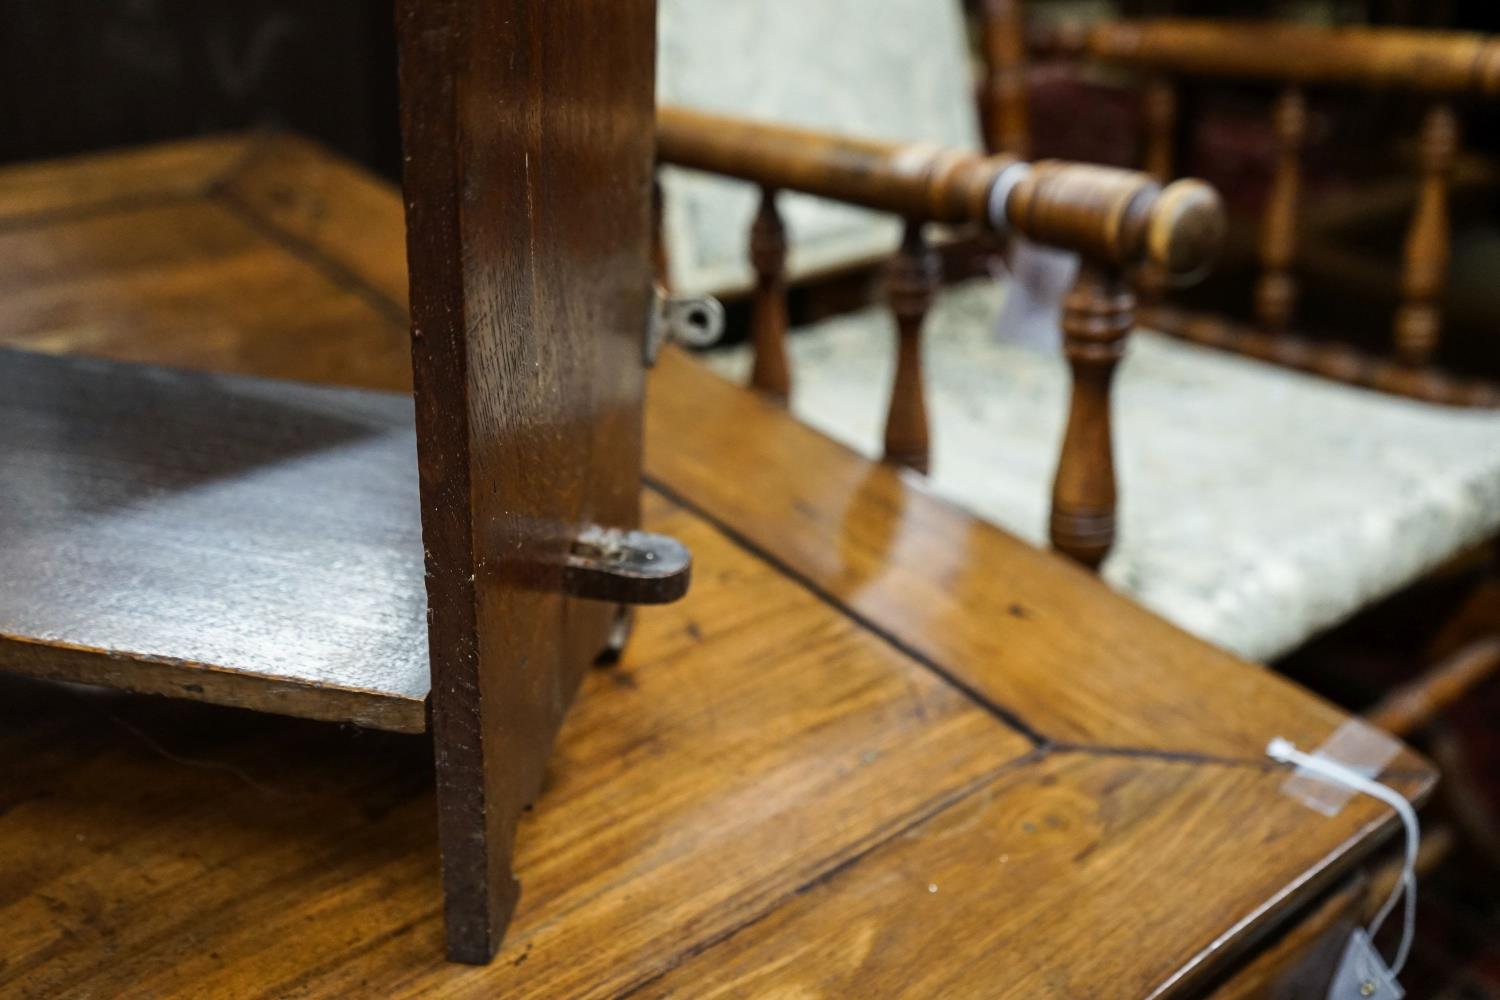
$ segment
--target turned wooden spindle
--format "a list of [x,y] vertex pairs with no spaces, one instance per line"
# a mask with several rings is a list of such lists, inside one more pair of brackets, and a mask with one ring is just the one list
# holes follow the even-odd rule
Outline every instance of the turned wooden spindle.
[[1305,101],[1300,88],[1288,87],[1279,95],[1273,114],[1273,128],[1276,145],[1276,161],[1271,191],[1264,213],[1260,244],[1261,275],[1256,290],[1255,311],[1259,322],[1266,331],[1281,332],[1289,326],[1296,297],[1296,286],[1292,271],[1296,247],[1297,216],[1301,183],[1301,153],[1306,131]]
[[1143,170],[1160,184],[1167,184],[1172,178],[1177,121],[1177,94],[1175,86],[1168,77],[1157,75],[1151,78],[1144,90],[1142,102],[1144,132]]
[[984,0],[983,35],[986,69],[984,103],[986,114],[986,141],[991,152],[1005,152],[1024,158],[1029,155],[1030,137],[1026,79],[1026,54],[1021,0]]
[[1405,243],[1401,290],[1402,302],[1397,313],[1394,330],[1395,348],[1399,360],[1407,366],[1420,367],[1428,364],[1437,345],[1441,325],[1440,296],[1448,270],[1450,231],[1448,207],[1449,188],[1458,144],[1458,123],[1450,104],[1440,102],[1429,109],[1422,127],[1419,151],[1421,176],[1417,203]]
[[790,373],[786,345],[788,323],[786,297],[786,271],[787,239],[774,188],[763,186],[759,208],[751,228],[750,241],[750,258],[756,277],[751,320],[751,338],[755,356],[750,381],[751,387],[783,403],[790,397]]
[[[1170,78],[1156,74],[1148,83],[1143,94],[1144,144],[1143,170],[1158,183],[1165,185],[1170,181],[1173,170],[1173,156],[1176,132],[1177,94]],[[1141,266],[1135,276],[1135,284],[1141,301],[1146,304],[1159,303],[1165,298],[1169,281],[1165,271],[1148,259]]]
[[1085,261],[1072,290],[1065,296],[1061,321],[1064,349],[1073,377],[1070,411],[1053,490],[1049,537],[1054,547],[1087,567],[1097,570],[1115,539],[1116,482],[1114,470],[1110,394],[1115,369],[1124,352],[1126,336],[1134,323],[1135,298],[1119,270]]
[[1100,565],[1114,542],[1116,501],[1110,395],[1113,376],[1135,318],[1135,298],[1126,275],[1145,261],[1168,277],[1185,278],[1201,272],[1221,245],[1225,223],[1222,205],[1213,189],[1198,181],[1182,180],[1163,188],[1141,173],[1080,165],[1040,163],[1016,187],[1007,201],[1010,221],[1033,238],[1073,248],[1083,256],[1079,277],[1063,303],[1062,327],[1064,348],[1072,373],[1071,403],[1053,489],[1050,534],[1053,547],[1092,569]]
[[892,304],[902,322],[901,356],[885,444],[889,459],[920,467],[914,442],[926,442],[925,425],[920,423],[920,330],[936,277],[925,262],[919,222],[979,224],[1081,255],[1081,276],[1065,305],[1064,335],[1074,379],[1069,423],[1054,485],[1052,537],[1058,549],[1089,566],[1098,566],[1114,540],[1115,487],[1109,409],[1110,381],[1134,318],[1135,303],[1126,278],[1147,262],[1177,283],[1203,275],[1222,243],[1226,218],[1216,192],[1202,181],[1182,180],[1163,187],[1143,173],[1102,166],[1049,161],[1026,165],[1007,155],[985,156],[923,144],[900,144],[844,137],[663,106],[658,111],[658,153],[663,162],[725,174],[769,188],[785,188],[892,213],[912,221],[892,282]]
[[921,335],[926,316],[934,299],[939,281],[938,259],[926,240],[921,222],[907,223],[900,249],[893,259],[888,274],[888,299],[896,322],[898,339],[895,372],[884,435],[884,461],[905,466],[926,474],[929,468],[929,441],[921,357]]

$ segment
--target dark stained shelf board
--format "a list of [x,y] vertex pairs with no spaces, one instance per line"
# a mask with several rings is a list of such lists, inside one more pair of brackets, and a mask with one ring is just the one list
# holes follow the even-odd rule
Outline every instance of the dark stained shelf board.
[[424,580],[411,400],[405,396],[0,350],[0,612],[0,670],[407,732],[424,732],[429,681]]

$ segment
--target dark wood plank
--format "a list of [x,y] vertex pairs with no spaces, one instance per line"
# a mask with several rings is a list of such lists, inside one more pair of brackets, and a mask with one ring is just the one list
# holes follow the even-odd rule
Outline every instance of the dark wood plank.
[[651,289],[649,206],[653,159],[655,0],[619,0],[603,5],[583,0],[401,0],[398,9],[414,374],[430,617],[433,712],[450,957],[480,963],[493,955],[518,894],[509,859],[520,810],[536,795],[549,745],[584,667],[607,647],[617,608],[562,597],[561,569],[573,539],[589,524],[628,529],[638,522],[644,339]]
[[1391,819],[1389,811],[1366,799],[1326,821],[1278,790],[1285,775],[1262,767],[1187,764],[1150,758],[1060,753],[1022,762],[955,805],[883,844],[857,864],[821,880],[755,925],[677,967],[636,997],[816,996],[1157,997],[1191,995],[1275,917],[1285,888],[1319,882],[1343,867],[1349,838],[1364,838]]
[[644,610],[621,665],[591,672],[560,736],[545,792],[521,825],[516,864],[526,890],[501,956],[485,969],[443,962],[430,754],[424,741],[163,701],[95,698],[0,679],[0,745],[10,766],[1,785],[0,995],[289,996],[614,997],[781,903],[799,887],[847,863],[1031,750],[1028,742],[908,658],[694,518],[658,500],[647,505],[646,527],[678,536],[693,548],[700,567],[695,587],[681,604]]
[[0,360],[0,568],[0,657],[6,670],[409,732],[425,732],[428,671],[415,443],[409,397],[5,351]]

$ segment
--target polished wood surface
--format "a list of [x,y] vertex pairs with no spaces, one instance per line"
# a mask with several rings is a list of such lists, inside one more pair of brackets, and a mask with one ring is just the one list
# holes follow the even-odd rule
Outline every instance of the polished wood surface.
[[[934,499],[913,475],[866,461],[792,420],[781,407],[719,380],[676,349],[665,350],[650,380],[644,525],[687,542],[699,567],[684,603],[645,611],[618,667],[590,671],[560,734],[542,794],[521,823],[515,864],[525,888],[502,953],[485,969],[443,963],[430,749],[419,739],[171,701],[93,695],[17,679],[0,680],[0,736],[14,765],[0,784],[0,849],[11,861],[0,884],[0,992],[24,995],[605,996],[744,992],[887,996],[938,983],[954,996],[1194,995],[1240,964],[1258,942],[1347,875],[1395,827],[1387,810],[1360,799],[1329,820],[1288,800],[1261,750],[1274,734],[1316,747],[1345,716],[1281,678],[1206,646],[1109,591],[1081,568],[1033,548]],[[331,299],[354,293],[383,304],[363,334],[374,345],[398,333],[404,283],[359,258],[403,254],[398,194],[386,191],[387,207],[346,247],[337,228],[259,229],[260,247]],[[143,336],[171,307],[146,294],[77,337],[46,326],[0,325],[9,342],[57,352],[167,356],[175,347]],[[110,245],[112,208],[78,231],[99,237],[89,268],[39,272],[65,300],[141,266],[128,247]],[[257,321],[223,340],[216,366],[250,374],[295,363],[249,350]],[[1406,753],[1394,766],[1402,787],[1416,797],[1432,782],[1426,764]],[[205,282],[216,267],[184,257],[152,266]],[[18,246],[46,247],[51,225],[39,222]],[[306,166],[292,159],[279,183],[294,190]],[[310,378],[326,379],[321,351],[308,351]],[[401,359],[370,380],[401,384]]]
[[420,529],[409,397],[0,350],[0,510],[0,659],[15,672],[408,732],[426,732],[429,679]]
[[650,200],[653,166],[655,0],[619,0],[602,7],[584,0],[402,0],[397,6],[417,433],[428,597],[433,720],[449,953],[456,961],[485,962],[494,954],[518,895],[509,855],[520,813],[536,795],[554,733],[587,665],[607,649],[620,610],[611,603],[564,597],[563,569],[573,543],[586,528],[633,529],[638,523],[645,324],[651,301]]

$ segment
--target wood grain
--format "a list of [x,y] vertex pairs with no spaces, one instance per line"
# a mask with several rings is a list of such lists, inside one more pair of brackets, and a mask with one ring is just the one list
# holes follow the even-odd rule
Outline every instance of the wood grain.
[[[876,996],[970,968],[952,994],[990,994],[1014,978],[1036,996],[1076,996],[1068,981],[1127,985],[1218,975],[1390,832],[1375,813],[1353,806],[1332,823],[1278,796],[1279,779],[1257,762],[1270,734],[1315,746],[1344,716],[1282,679],[1190,639],[1072,567],[932,499],[913,477],[865,462],[669,349],[651,378],[648,463],[655,478],[705,513],[686,512],[647,492],[644,525],[683,539],[696,553],[695,587],[684,604],[645,611],[620,667],[590,672],[560,735],[542,794],[520,825],[515,867],[526,887],[502,955],[486,969],[444,964],[430,750],[424,740],[163,700],[93,696],[15,679],[0,679],[0,747],[13,764],[0,784],[0,994],[130,996],[602,996],[699,991],[692,969],[721,983],[815,947],[835,956],[827,975],[845,976],[867,940],[890,941],[911,960],[895,976],[861,979]],[[314,299],[365,295],[393,269],[360,270],[368,247],[402,245],[377,212],[356,249],[340,226],[315,228],[320,254],[261,218],[246,245],[289,258]],[[197,361],[235,371],[306,369],[307,378],[401,382],[406,363],[336,369],[310,344],[252,352],[251,332],[283,311],[279,301],[209,284],[215,302],[248,301]],[[98,317],[100,339],[52,340],[50,349],[149,354],[149,330],[176,307],[144,288]],[[130,254],[99,251],[98,264],[56,273],[61,299],[131,269]],[[348,343],[405,335],[383,307]],[[1039,890],[1018,893],[1013,859],[1046,876]],[[1397,761],[1419,795],[1430,773],[1410,754]],[[1075,973],[1053,952],[1090,931]],[[997,837],[1035,850],[998,865]],[[952,885],[984,898],[972,911],[951,905]],[[192,259],[175,259],[162,276],[195,274]],[[928,862],[942,862],[944,882],[930,895]],[[786,967],[786,984],[806,985],[807,966]],[[904,876],[891,875],[896,858],[918,861]],[[1122,920],[1142,908],[1164,922]],[[1055,943],[1030,947],[1050,927]]]
[[698,556],[698,579],[683,603],[640,611],[637,632],[618,667],[590,672],[550,763],[547,789],[520,829],[516,867],[526,890],[501,956],[485,969],[443,963],[430,756],[422,742],[161,702],[92,699],[53,689],[7,686],[0,700],[0,738],[15,766],[4,779],[0,847],[9,861],[0,884],[0,993],[25,995],[202,996],[360,995],[613,997],[756,918],[1031,750],[1030,744],[924,668],[697,519],[658,500],[648,505],[647,527],[682,538]]
[[[1140,758],[1055,754],[1015,765],[964,800],[882,844],[856,865],[823,879],[764,919],[639,991],[638,997],[798,996],[1166,997],[1188,995],[1238,955],[1236,945],[1204,940],[1200,922],[1208,912],[1244,942],[1266,923],[1273,887],[1323,875],[1321,864],[1304,871],[1301,859],[1290,864],[1277,846],[1298,835],[1319,840],[1307,853],[1337,857],[1343,836],[1382,825],[1381,807],[1365,802],[1317,830],[1306,829],[1306,808],[1278,792],[1282,774],[1257,767],[1197,766]],[[1124,958],[1147,937],[1153,942],[1152,957]]]
[[518,896],[509,857],[520,812],[536,794],[551,741],[586,666],[609,645],[617,607],[563,596],[562,570],[573,541],[585,527],[635,528],[639,518],[643,345],[652,287],[649,210],[653,165],[655,0],[622,0],[602,6],[583,0],[401,0],[397,6],[417,432],[427,576],[434,732],[450,958],[483,963],[493,955]]

